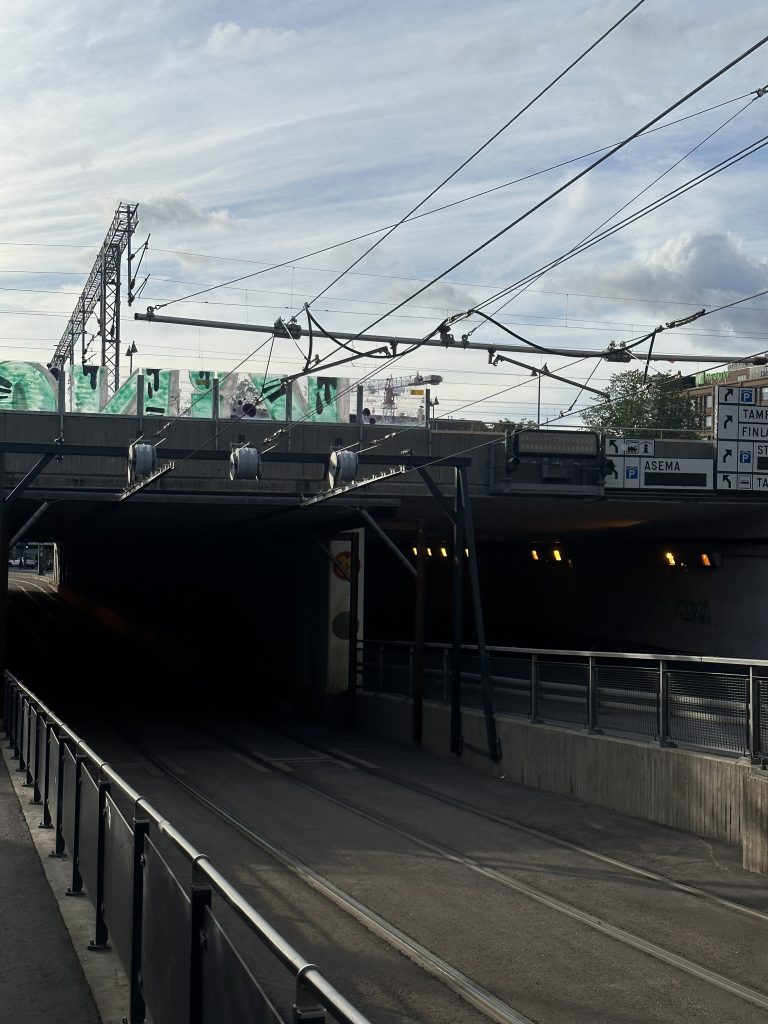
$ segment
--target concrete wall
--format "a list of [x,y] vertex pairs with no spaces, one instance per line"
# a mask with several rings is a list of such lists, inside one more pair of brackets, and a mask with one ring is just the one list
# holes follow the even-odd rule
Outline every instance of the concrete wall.
[[[500,715],[496,720],[503,756],[497,764],[465,748],[461,762],[484,772],[504,776],[507,780],[577,799],[702,836],[742,846],[744,867],[768,874],[768,774],[738,760],[550,726],[531,724]],[[362,728],[386,739],[411,743],[411,700],[402,697],[358,692],[357,721]],[[449,756],[449,708],[425,701],[423,748],[441,756]],[[466,709],[461,716],[464,741],[485,748],[485,728],[482,713]]]

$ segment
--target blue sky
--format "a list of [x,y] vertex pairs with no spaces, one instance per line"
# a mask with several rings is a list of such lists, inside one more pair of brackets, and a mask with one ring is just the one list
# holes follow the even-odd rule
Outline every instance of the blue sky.
[[[413,2],[147,3],[114,12],[92,2],[9,2],[0,29],[0,244],[0,356],[49,359],[119,200],[140,202],[139,242],[152,232],[147,264],[152,275],[140,304],[162,302],[396,221],[620,16],[632,2]],[[763,201],[766,161],[763,151],[547,275],[504,311],[510,323],[539,344],[598,348],[703,306],[711,307],[768,287]],[[430,202],[430,208],[521,177],[625,137],[759,39],[766,29],[763,5],[650,0]],[[385,322],[389,331],[410,336],[426,334],[449,312],[464,308],[564,252],[747,103],[743,100],[641,139]],[[358,330],[515,218],[585,165],[584,160],[404,226],[312,307],[329,329]],[[298,310],[364,249],[355,243],[172,308],[181,315],[267,323]],[[536,406],[536,384],[506,367],[491,370],[484,355],[423,350],[397,364],[396,372],[441,372],[441,414],[475,400],[471,412],[484,419],[527,417]],[[149,364],[227,369],[253,347],[252,336],[135,324],[126,308],[122,331]],[[664,337],[669,350],[742,354],[767,347],[766,300]],[[764,135],[768,97],[757,100],[648,193],[645,202]],[[685,105],[678,117],[753,91],[768,81],[765,47]],[[577,391],[555,384],[541,388],[546,414],[568,406]],[[273,355],[272,369],[292,371],[301,357],[288,343]],[[511,394],[481,403],[484,394],[520,382]],[[349,375],[362,376],[373,364],[361,359]],[[583,363],[572,372],[584,379],[595,364]],[[486,327],[474,339],[494,339]],[[610,376],[604,363],[593,379]]]

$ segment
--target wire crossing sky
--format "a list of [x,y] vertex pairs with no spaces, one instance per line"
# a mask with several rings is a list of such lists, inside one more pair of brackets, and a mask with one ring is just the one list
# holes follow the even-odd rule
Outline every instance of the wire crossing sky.
[[[640,7],[627,0],[476,0],[361,2],[287,0],[279,5],[187,0],[181,5],[144,5],[108,16],[93,0],[64,0],[40,19],[37,5],[9,0],[0,31],[1,138],[0,321],[0,359],[49,359],[119,201],[139,202],[138,245],[152,232],[142,270],[151,274],[141,303],[175,302],[179,315],[266,324],[299,312],[307,301],[328,333],[361,331],[388,310],[386,332],[415,338],[550,264],[650,185],[641,202],[650,205],[677,189],[673,199],[552,269],[499,317],[541,347],[601,347],[635,338],[703,307],[721,312],[659,336],[655,347],[681,351],[746,353],[768,346],[765,299],[731,305],[768,288],[763,222],[766,151],[758,150],[687,191],[683,185],[764,137],[764,102],[753,102],[727,125],[725,119],[766,84],[764,56],[752,55],[674,112],[675,125],[640,137],[483,250],[480,246],[592,163],[606,144],[626,138],[765,35],[764,9],[754,0],[726,7],[716,0],[646,0]],[[495,419],[530,417],[536,406],[537,380],[465,353],[423,348],[398,361],[396,372],[441,373],[440,413]],[[303,356],[281,340],[248,358],[254,342],[245,335],[134,323],[124,306],[123,338],[137,347],[134,365],[227,370],[242,360],[250,371],[279,376],[300,371]],[[630,10],[630,16],[484,149],[502,126]],[[579,389],[542,380],[542,416],[568,407]],[[600,388],[612,368],[587,361],[568,372]],[[344,273],[408,211],[419,210],[350,272]],[[357,378],[380,368],[363,357],[337,371]],[[414,298],[416,290],[476,249],[473,259]],[[236,286],[220,288],[222,280],[245,276]],[[445,177],[474,154],[456,177]],[[440,181],[439,194],[420,205]]]

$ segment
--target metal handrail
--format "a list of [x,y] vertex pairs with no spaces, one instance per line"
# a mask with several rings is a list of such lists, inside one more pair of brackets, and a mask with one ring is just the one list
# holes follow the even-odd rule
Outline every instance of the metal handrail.
[[[487,652],[492,653],[509,653],[525,655],[550,655],[558,657],[603,658],[609,659],[675,662],[702,664],[718,664],[760,667],[768,668],[768,659],[750,659],[700,655],[678,655],[662,653],[658,654],[561,649],[527,648],[493,645],[487,645]],[[366,638],[357,642],[361,645],[372,644],[394,647],[414,647],[413,641],[382,640]],[[429,642],[424,644],[425,648],[437,650],[451,650],[451,643]],[[471,652],[478,652],[477,645],[461,644],[461,650]]]
[[[277,959],[293,973],[299,987],[318,998],[340,1024],[370,1024],[369,1020],[352,1005],[325,977],[317,966],[307,961],[242,895],[210,862],[207,856],[196,849],[173,824],[150,804],[34,693],[6,670],[6,681],[52,724],[56,726],[63,738],[74,744],[76,754],[81,754],[97,768],[100,777],[114,784],[133,805],[135,818],[147,819],[155,828],[189,859],[199,878],[206,880],[227,905],[244,921]],[[4,714],[8,717],[8,702]],[[6,733],[9,725],[5,720]]]

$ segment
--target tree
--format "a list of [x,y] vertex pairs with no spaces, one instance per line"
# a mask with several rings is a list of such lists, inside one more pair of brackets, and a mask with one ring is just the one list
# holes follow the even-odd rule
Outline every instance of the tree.
[[701,427],[700,418],[686,390],[694,384],[691,378],[670,374],[649,376],[645,382],[643,370],[629,370],[612,375],[606,390],[610,401],[596,397],[594,406],[583,413],[582,418],[586,427],[606,435],[644,438],[658,436],[662,431],[664,437],[694,437]]

